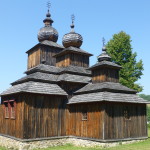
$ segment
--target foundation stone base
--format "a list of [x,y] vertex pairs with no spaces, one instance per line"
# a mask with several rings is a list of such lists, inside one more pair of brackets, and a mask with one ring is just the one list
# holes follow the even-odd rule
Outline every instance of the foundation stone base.
[[69,137],[54,138],[44,139],[36,139],[32,141],[31,140],[26,141],[14,139],[9,137],[1,136],[0,137],[0,146],[5,147],[8,149],[15,150],[29,150],[45,148],[50,147],[59,146],[63,145],[70,144],[77,146],[84,147],[111,147],[116,146],[122,144],[128,144],[130,143],[142,141],[142,140],[123,141],[116,142],[112,142],[106,143],[108,142],[93,141],[85,139],[78,138],[69,136]]

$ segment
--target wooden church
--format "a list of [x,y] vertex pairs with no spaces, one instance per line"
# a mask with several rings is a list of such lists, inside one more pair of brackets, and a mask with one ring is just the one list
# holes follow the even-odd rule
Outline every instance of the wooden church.
[[82,44],[83,40],[82,36],[74,31],[74,20],[72,21],[71,32],[63,36],[63,46],[57,43],[58,37],[58,33],[56,29],[52,27],[53,20],[52,19],[48,9],[48,12],[44,21],[45,26],[39,30],[38,35],[39,43],[27,51],[28,61],[27,71],[25,72],[26,76],[10,84],[13,85],[1,94],[2,103],[0,106],[0,135],[3,136],[18,139],[27,139],[29,140],[56,137],[60,138],[72,136],[76,138],[108,142],[112,141],[140,139],[144,139],[147,138],[147,130],[146,107],[147,102],[138,96],[136,91],[128,88],[119,83],[119,71],[121,67],[111,61],[111,57],[107,53],[105,46],[102,48],[102,52],[98,57],[98,62],[89,68],[89,57],[93,55],[85,51],[80,48]]

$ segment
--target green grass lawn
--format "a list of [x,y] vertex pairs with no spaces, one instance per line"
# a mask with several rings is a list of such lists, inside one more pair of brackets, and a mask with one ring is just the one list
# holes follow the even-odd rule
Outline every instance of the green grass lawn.
[[42,150],[150,150],[150,139],[148,139],[148,140],[140,142],[138,142],[130,144],[120,145],[115,147],[107,148],[99,148],[101,147],[91,148],[77,147],[70,145],[61,146],[48,148],[46,149],[39,149]]
[[148,136],[150,139],[150,128],[148,128]]
[[99,147],[95,148],[91,148],[77,147],[70,145],[61,146],[48,148],[46,149],[41,149],[44,150],[150,150],[150,139],[148,139],[148,140],[140,142],[133,143],[131,144],[127,144],[114,147],[108,148],[101,148]]

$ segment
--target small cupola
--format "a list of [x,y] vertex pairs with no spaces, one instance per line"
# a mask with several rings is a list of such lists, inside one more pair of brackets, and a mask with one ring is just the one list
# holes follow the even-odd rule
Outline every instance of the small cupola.
[[53,42],[57,42],[58,38],[58,33],[56,29],[52,27],[52,23],[55,22],[51,19],[51,15],[49,10],[50,6],[49,2],[48,5],[48,11],[46,15],[46,17],[43,21],[45,25],[44,27],[39,30],[38,34],[38,38],[39,42],[41,42],[45,40],[52,41]]
[[103,37],[103,44],[102,53],[97,57],[98,61],[97,63],[89,68],[92,72],[92,81],[93,83],[106,82],[119,82],[119,71],[121,68],[122,67],[116,64],[111,61],[111,57],[107,54],[107,50],[105,46],[105,41]]

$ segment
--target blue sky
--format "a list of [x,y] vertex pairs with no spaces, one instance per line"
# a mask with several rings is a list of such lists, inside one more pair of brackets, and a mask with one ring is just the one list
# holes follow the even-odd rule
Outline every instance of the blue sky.
[[[51,6],[50,10],[53,21],[54,19],[53,27],[55,27],[59,33],[59,38],[58,43],[61,44],[63,35],[70,31],[71,18],[71,14],[75,14],[75,31],[83,36],[84,41],[81,48],[95,55],[90,59],[90,65],[93,65],[97,61],[96,57],[101,53],[102,41],[102,37],[105,37],[106,42],[111,39],[113,34],[117,33],[120,31],[124,31],[131,36],[132,42],[133,52],[137,52],[137,60],[142,59],[144,64],[144,69],[142,78],[138,81],[144,88],[143,93],[150,95],[150,36],[150,0],[89,0],[51,0]],[[0,92],[1,92],[10,86],[10,83],[24,76],[23,72],[25,72],[27,68],[27,55],[25,52],[36,44],[38,43],[37,36],[38,30],[45,25],[43,25],[43,20],[47,11],[46,5],[47,1],[45,0],[27,0],[23,1],[17,0],[0,0],[0,17],[1,21],[0,26],[0,67],[1,71],[0,80]]]

